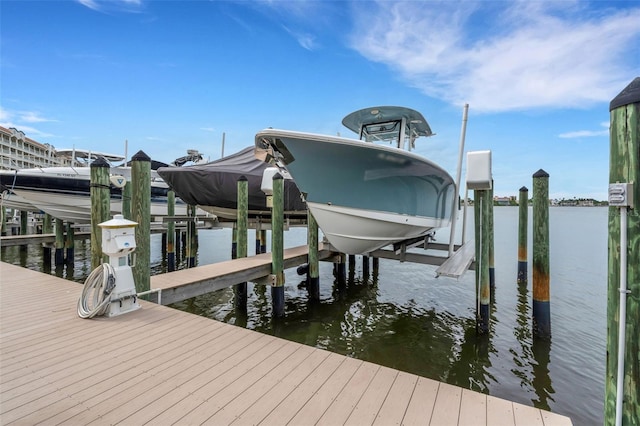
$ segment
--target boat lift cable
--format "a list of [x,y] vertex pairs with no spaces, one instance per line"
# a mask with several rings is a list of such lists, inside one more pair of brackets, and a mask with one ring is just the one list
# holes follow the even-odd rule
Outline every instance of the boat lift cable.
[[103,263],[92,271],[85,281],[81,296],[78,301],[78,315],[82,318],[91,318],[103,315],[108,311],[111,300],[111,293],[115,287],[115,272],[113,266],[107,263]]

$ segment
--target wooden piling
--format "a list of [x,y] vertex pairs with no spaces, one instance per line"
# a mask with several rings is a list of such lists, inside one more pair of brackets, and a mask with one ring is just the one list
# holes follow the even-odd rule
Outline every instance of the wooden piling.
[[[609,183],[633,184],[624,195],[625,202],[616,202],[610,193],[608,249],[608,291],[607,314],[607,353],[605,383],[604,425],[620,424],[634,426],[640,425],[640,342],[640,335],[637,328],[640,323],[640,77],[636,77],[610,104],[610,160]],[[629,200],[633,202],[631,207],[616,204],[629,204]]]
[[307,216],[308,233],[307,234],[308,246],[309,250],[308,255],[307,286],[309,300],[316,301],[320,301],[319,278],[319,268],[318,251],[319,247],[318,242],[318,224],[310,211],[308,211]]
[[[243,175],[237,180],[237,258],[245,258],[248,254],[248,179]],[[234,302],[236,309],[247,310],[247,282],[242,282],[234,285]]]
[[267,232],[265,229],[261,229],[260,232],[260,252],[262,253],[266,253],[267,251]]
[[132,192],[131,190],[132,184],[130,180],[128,180],[125,185],[122,189],[122,209],[121,213],[125,219],[131,220],[132,215],[131,214],[131,196]]
[[489,192],[488,215],[487,228],[489,249],[488,258],[489,266],[488,264],[489,272],[489,281],[491,296],[494,297],[495,281],[495,259],[494,236],[494,197],[493,182],[492,186]]
[[489,190],[474,190],[474,210],[476,265],[475,269],[476,283],[476,329],[478,334],[485,334],[489,333],[490,319],[490,302],[491,292],[489,278],[489,234],[488,230],[489,226],[489,214],[491,199]]
[[64,224],[62,219],[56,218],[55,225],[55,241],[54,246],[55,250],[54,257],[54,262],[55,266],[60,266],[64,264],[64,243],[65,239],[64,234]]
[[190,219],[187,225],[187,242],[186,253],[187,267],[190,268],[196,266],[197,253],[198,245],[197,234],[197,230],[196,205],[188,205],[187,208],[188,215]]
[[362,263],[363,273],[362,271],[363,277],[363,281],[368,281],[370,273],[370,257],[363,254],[362,259]]
[[1,204],[0,209],[1,220],[0,227],[0,235],[2,236],[6,236],[7,234],[7,228],[6,224],[7,220],[7,210],[5,206]]
[[93,270],[106,261],[105,257],[102,252],[102,230],[98,225],[110,219],[110,182],[109,178],[110,170],[110,166],[106,160],[101,156],[90,164],[90,188],[91,210],[91,269]]
[[74,266],[74,256],[75,258],[74,249],[75,242],[74,235],[74,229],[72,223],[67,222],[66,227],[65,250],[66,251],[65,262],[67,266]]
[[135,253],[136,260],[133,269],[132,267],[136,290],[138,293],[150,290],[150,222],[151,176],[151,160],[143,151],[139,151],[132,157],[131,166],[131,182],[132,186],[131,195],[131,216],[133,221],[138,223],[135,229],[136,250]]
[[533,284],[533,332],[535,338],[549,339],[551,335],[550,312],[550,286],[549,253],[549,174],[540,168],[533,176],[533,272],[532,276]]
[[[53,231],[52,217],[48,214],[45,214],[43,219],[42,232],[44,234],[51,234]],[[50,269],[51,263],[51,246],[48,244],[43,244],[43,261],[44,265]]]
[[518,234],[518,258],[517,281],[518,284],[526,284],[528,280],[528,189],[524,186],[519,189],[519,211]]
[[28,233],[28,211],[20,211],[20,235],[27,235]]
[[231,259],[236,259],[237,257],[237,243],[238,235],[237,222],[233,224],[232,230],[232,234],[231,255]]
[[[175,271],[176,267],[175,244],[175,220],[170,220],[167,225],[167,271],[170,272]],[[169,190],[167,194],[167,215],[172,218],[175,214],[175,193],[173,190]]]
[[275,317],[283,317],[285,313],[284,302],[284,283],[285,285],[284,268],[283,234],[284,226],[284,212],[283,199],[284,184],[283,177],[277,172],[273,177],[273,196],[272,219],[272,274],[276,278],[271,288],[272,300],[272,315]]

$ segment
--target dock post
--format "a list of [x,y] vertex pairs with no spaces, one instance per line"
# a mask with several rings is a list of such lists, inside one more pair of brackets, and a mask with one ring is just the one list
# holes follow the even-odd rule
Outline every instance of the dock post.
[[267,251],[267,230],[265,229],[261,229],[260,232],[260,252],[262,253],[266,253]]
[[349,283],[353,283],[355,279],[355,278],[356,257],[357,256],[351,254],[347,256],[348,270],[348,281]]
[[[176,267],[175,244],[175,220],[170,220],[167,225],[167,271],[170,272],[175,271]],[[169,190],[167,194],[167,215],[171,217],[175,216],[175,193],[173,190]]]
[[318,238],[318,225],[310,210],[307,214],[308,233],[307,237],[308,241],[308,260],[307,283],[307,287],[309,299],[315,301],[319,301],[320,299],[319,281]]
[[74,236],[74,228],[72,227],[73,223],[67,222],[66,226],[66,230],[65,247],[66,255],[65,262],[67,266],[74,266],[74,243],[75,245]]
[[528,280],[528,189],[524,186],[519,189],[519,212],[518,235],[518,255],[517,284],[526,284]]
[[135,238],[137,247],[135,252],[136,258],[135,264],[133,268],[133,274],[137,293],[150,291],[150,219],[151,179],[151,159],[142,151],[138,151],[132,158],[131,165],[131,181],[132,185],[131,198],[131,216],[133,221],[138,223],[135,229]]
[[284,211],[283,200],[284,183],[282,175],[276,173],[273,177],[273,196],[272,219],[272,273],[275,277],[275,282],[271,287],[273,315],[275,317],[283,317],[285,313],[284,300],[284,286],[285,282],[284,271],[283,233],[284,221]]
[[6,230],[7,228],[6,224],[7,218],[7,210],[6,208],[3,204],[0,208],[0,215],[1,219],[0,228],[0,235],[2,236],[6,236],[7,234]]
[[488,258],[489,264],[489,282],[491,294],[491,298],[495,298],[495,292],[494,294],[495,284],[495,266],[494,231],[494,199],[493,180],[492,185],[489,191],[488,216],[487,227],[489,250]]
[[231,255],[231,259],[236,259],[237,257],[237,247],[238,233],[237,222],[233,224],[232,230],[232,234]]
[[533,333],[536,338],[549,339],[551,335],[550,310],[549,230],[549,198],[548,194],[549,174],[540,168],[533,176],[533,296]]
[[198,245],[197,234],[197,230],[196,205],[188,205],[187,208],[188,215],[190,219],[187,224],[187,245],[186,249],[187,267],[190,268],[196,266],[197,251]]
[[55,249],[54,258],[54,262],[55,266],[60,266],[64,264],[64,240],[65,242],[64,233],[64,224],[62,219],[56,218],[55,225],[55,241],[54,245]]
[[608,237],[608,282],[606,364],[604,418],[604,425],[620,424],[636,426],[640,425],[640,341],[637,327],[640,322],[640,133],[640,77],[636,77],[610,104],[610,149]]
[[474,190],[475,247],[476,257],[476,266],[475,270],[476,282],[476,314],[477,322],[476,329],[478,334],[488,334],[490,321],[490,302],[491,292],[489,278],[489,214],[491,199],[489,190]]
[[91,213],[91,270],[95,269],[105,261],[105,257],[102,253],[102,229],[97,225],[109,220],[110,208],[110,183],[109,179],[110,167],[106,160],[102,156],[97,159],[90,164],[90,191]]
[[374,281],[377,276],[378,276],[379,272],[379,258],[377,257],[373,257],[372,260],[372,265]]
[[[237,258],[245,258],[248,254],[248,179],[243,175],[237,180]],[[242,282],[234,285],[234,303],[236,309],[247,310],[247,282]]]
[[370,260],[369,256],[364,255],[362,256],[363,276],[363,281],[365,281],[369,279],[370,271]]
[[24,210],[20,210],[20,235],[27,235],[28,233],[28,211]]
[[[45,214],[43,219],[42,234],[51,234],[53,231],[52,218],[50,214]],[[48,243],[43,245],[43,261],[44,265],[50,269],[51,263],[51,247]]]
[[261,220],[259,217],[256,224],[255,233],[255,254],[257,255],[261,253],[261,244],[260,237],[261,225]]
[[122,189],[122,200],[121,207],[122,205],[121,213],[125,219],[131,220],[131,190],[132,184],[130,180],[127,180],[124,187]]

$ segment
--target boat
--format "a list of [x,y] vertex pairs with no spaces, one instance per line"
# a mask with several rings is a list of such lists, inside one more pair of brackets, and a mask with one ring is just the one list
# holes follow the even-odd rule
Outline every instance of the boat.
[[[254,157],[254,147],[250,146],[238,152],[214,161],[203,164],[199,163],[183,167],[162,167],[157,170],[160,177],[175,191],[176,195],[189,204],[198,206],[203,210],[215,215],[220,219],[237,220],[237,180],[244,175],[248,181],[248,213],[250,218],[260,218],[268,221],[271,215],[271,210],[266,203],[266,197],[261,188],[263,174],[268,165]],[[285,176],[284,195],[284,207],[285,215],[290,218],[296,218],[300,217],[306,219],[307,209],[300,192],[290,176]]]
[[418,137],[433,135],[430,126],[421,113],[409,108],[393,106],[382,106],[358,110],[346,116],[342,121],[343,125],[361,137],[357,139],[267,128],[255,135],[255,156],[263,162],[276,165],[290,173],[304,197],[308,207],[329,243],[341,252],[348,254],[367,254],[391,244],[428,236],[436,229],[450,224],[455,186],[454,180],[444,169],[428,159],[412,151]]
[[[3,191],[7,191],[7,200],[14,196],[19,197],[31,206],[33,210],[41,211],[59,219],[77,224],[91,224],[90,173],[90,167],[68,167],[46,167],[12,170],[0,170],[0,181]],[[124,166],[115,166],[110,169],[111,178],[110,193],[111,198],[110,205],[111,215],[122,213],[122,190],[120,184],[130,180],[131,168]],[[151,175],[151,195],[150,208],[152,217],[167,215],[167,193],[169,189],[168,185],[158,176],[156,171],[152,170]],[[183,201],[176,198],[175,215],[187,215],[186,205]],[[163,167],[168,165],[162,162]]]

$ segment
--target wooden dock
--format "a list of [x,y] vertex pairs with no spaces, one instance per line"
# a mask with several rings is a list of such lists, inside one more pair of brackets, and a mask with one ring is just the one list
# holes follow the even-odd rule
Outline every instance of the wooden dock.
[[307,346],[144,301],[139,310],[113,318],[79,319],[75,308],[83,286],[70,281],[0,262],[0,423],[4,425],[63,424],[178,424],[183,425],[198,424],[333,425],[342,424],[365,425],[415,424],[430,425],[571,425],[571,419],[552,413]]
[[[157,275],[151,276],[150,285],[152,290],[160,290],[161,294],[160,300],[161,304],[166,305],[229,287],[242,282],[262,280],[271,274],[272,253],[264,253],[259,255],[235,259]],[[300,265],[307,262],[308,254],[308,246],[304,245],[284,250],[284,268],[286,269]],[[321,243],[318,252],[318,260],[326,260],[333,258],[337,253],[324,248]],[[156,301],[155,297],[151,299]]]

